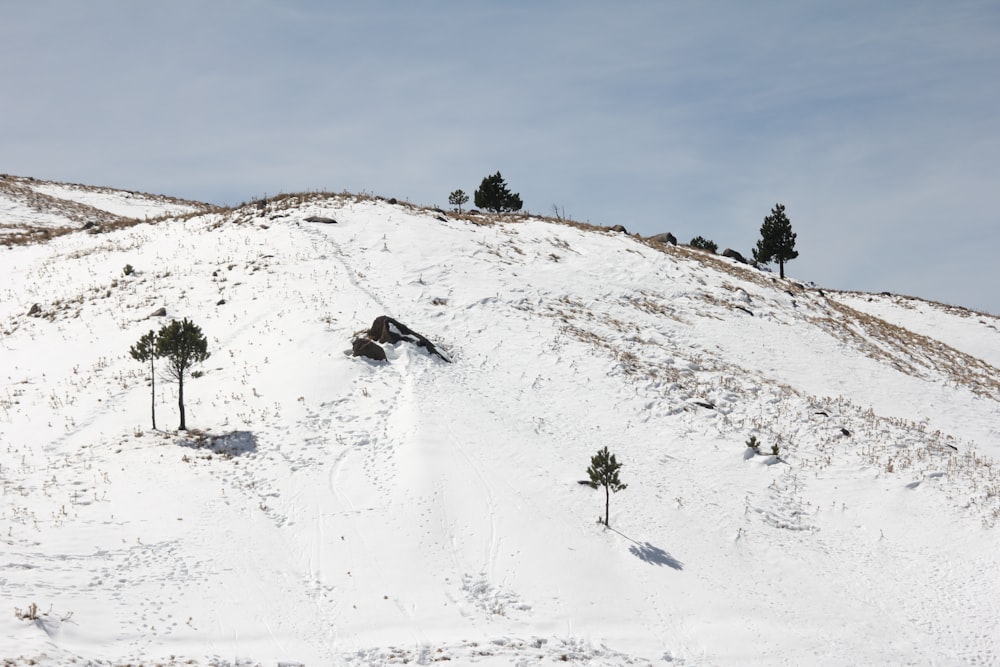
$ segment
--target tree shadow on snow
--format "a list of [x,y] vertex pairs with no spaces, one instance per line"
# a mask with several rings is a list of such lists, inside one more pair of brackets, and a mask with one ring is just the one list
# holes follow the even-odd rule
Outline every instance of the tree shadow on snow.
[[640,542],[635,540],[615,529],[609,529],[617,533],[634,544],[629,546],[629,552],[645,562],[659,566],[666,566],[679,571],[684,569],[684,564],[662,549],[647,542]]
[[187,437],[179,439],[176,443],[181,446],[196,449],[206,449],[214,453],[227,458],[237,457],[255,451],[257,444],[256,436],[252,432],[246,431],[232,431],[221,434],[214,434],[195,431],[189,431]]

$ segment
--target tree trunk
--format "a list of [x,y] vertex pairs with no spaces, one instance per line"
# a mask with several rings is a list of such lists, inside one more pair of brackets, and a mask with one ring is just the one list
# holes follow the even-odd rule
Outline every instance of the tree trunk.
[[151,403],[152,425],[153,430],[157,430],[155,415],[155,376],[154,359],[151,354],[150,360],[151,364]]
[[606,498],[606,505],[605,526],[609,528],[609,504],[610,494],[609,487],[605,484]]
[[780,279],[784,279],[785,275],[784,274],[784,262],[783,260],[779,260],[779,267]]
[[178,404],[180,416],[180,422],[179,431],[186,431],[185,412],[183,400],[183,378],[182,376],[178,378],[179,395],[178,400]]

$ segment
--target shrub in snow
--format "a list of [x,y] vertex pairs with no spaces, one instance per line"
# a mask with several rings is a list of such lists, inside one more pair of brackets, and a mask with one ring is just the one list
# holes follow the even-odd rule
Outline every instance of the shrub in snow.
[[761,443],[757,440],[756,436],[752,435],[745,443],[747,447],[753,450],[755,454],[760,454],[760,449]]
[[694,248],[704,250],[714,254],[717,252],[718,248],[717,244],[712,240],[706,239],[699,235],[691,240],[689,245]]
[[134,267],[130,264],[126,264],[123,269],[123,275],[127,276],[132,275],[133,275],[134,271]]

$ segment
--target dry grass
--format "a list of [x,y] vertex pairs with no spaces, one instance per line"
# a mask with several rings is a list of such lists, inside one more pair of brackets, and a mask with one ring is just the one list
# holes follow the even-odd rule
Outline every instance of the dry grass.
[[834,300],[828,300],[826,304],[833,312],[832,316],[812,318],[813,323],[872,358],[889,364],[901,372],[928,380],[935,374],[940,374],[950,381],[965,387],[977,395],[1000,400],[1000,371],[982,360],[955,349],[937,340],[889,323],[881,319],[856,310]]
[[[210,205],[167,196],[116,190],[104,187],[51,182],[3,174],[0,178],[0,192],[10,199],[42,215],[54,215],[79,224],[76,226],[67,225],[39,227],[5,224],[0,225],[0,243],[9,247],[43,242],[75,232],[102,233],[147,222],[153,223],[172,218],[183,218],[210,212],[218,209]],[[49,185],[57,185],[88,192],[115,194],[127,193],[141,195],[143,199],[194,208],[190,214],[167,215],[146,219],[131,218],[117,215],[89,205],[39,192],[36,187]]]

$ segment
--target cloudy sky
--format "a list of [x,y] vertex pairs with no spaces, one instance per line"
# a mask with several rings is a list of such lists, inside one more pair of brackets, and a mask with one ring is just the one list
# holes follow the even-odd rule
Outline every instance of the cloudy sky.
[[1000,314],[1000,4],[994,0],[783,2],[432,0],[407,2],[52,0],[0,0],[0,172],[166,194],[233,205],[266,194],[314,189],[361,191],[444,207],[451,190],[475,191],[483,177],[499,170],[530,212],[552,215],[554,208],[576,219],[650,234],[670,230],[683,242],[700,235],[748,254],[771,207],[782,202],[793,225],[800,257],[786,267],[791,277],[826,287],[910,294]]

